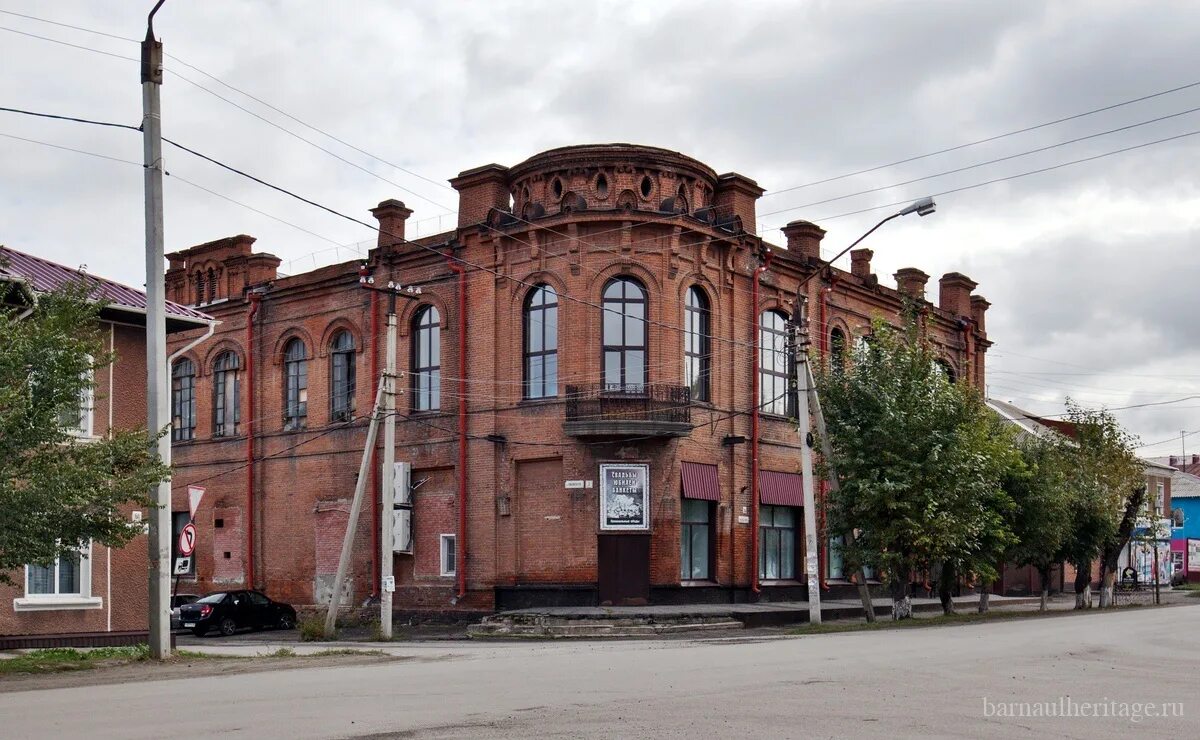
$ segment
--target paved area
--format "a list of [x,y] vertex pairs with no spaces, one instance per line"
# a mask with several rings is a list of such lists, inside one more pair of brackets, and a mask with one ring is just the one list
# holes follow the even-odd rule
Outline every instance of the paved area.
[[[947,627],[791,637],[734,637],[681,641],[489,643],[430,642],[388,645],[387,651],[410,659],[370,666],[343,666],[1,694],[5,737],[158,738],[183,734],[189,737],[633,737],[762,736],[771,737],[1042,737],[1123,738],[1137,732],[1162,737],[1195,737],[1200,703],[1188,679],[1200,662],[1200,609],[1190,605],[1160,609],[1135,609]],[[1079,709],[1084,701],[1140,717],[1004,717],[1012,701]],[[1178,713],[1161,702],[1182,702],[1183,717],[1147,717],[1148,709]]]

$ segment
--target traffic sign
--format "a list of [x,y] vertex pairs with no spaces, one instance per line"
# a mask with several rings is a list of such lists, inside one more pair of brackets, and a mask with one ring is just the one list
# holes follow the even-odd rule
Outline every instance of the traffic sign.
[[190,522],[182,528],[179,536],[178,547],[180,555],[184,557],[190,556],[194,550],[197,536],[196,526]]
[[173,574],[176,575],[188,575],[191,569],[191,557],[183,557],[181,558],[175,558]]
[[190,514],[190,519],[194,519],[200,502],[206,492],[206,488],[199,486],[188,486],[187,490],[188,494]]

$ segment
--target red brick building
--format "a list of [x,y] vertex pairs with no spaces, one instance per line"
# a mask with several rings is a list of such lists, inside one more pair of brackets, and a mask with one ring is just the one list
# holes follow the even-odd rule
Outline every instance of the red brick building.
[[[954,377],[982,386],[985,370],[987,301],[972,292],[977,284],[958,272],[942,276],[936,302],[925,301],[926,274],[912,267],[897,272],[898,289],[883,285],[870,269],[871,250],[856,250],[850,272],[828,268],[818,258],[823,229],[801,220],[785,227],[786,248],[772,247],[751,233],[761,188],[742,174],[720,174],[692,158],[658,148],[616,144],[567,147],[538,154],[512,168],[493,164],[469,170],[450,181],[461,197],[457,229],[407,242],[404,224],[412,212],[396,200],[371,209],[381,228],[378,244],[361,267],[379,287],[392,282],[413,288],[398,304],[400,388],[396,459],[412,463],[415,491],[397,518],[396,609],[486,609],[527,604],[716,601],[805,596],[798,440],[786,393],[790,368],[783,337],[797,287],[806,276],[815,356],[832,362],[881,315],[895,321],[906,297],[920,302],[928,331]],[[187,356],[175,373],[196,387],[188,428],[176,430],[175,509],[186,512],[186,485],[199,483],[209,490],[197,515],[200,532],[197,589],[247,583],[299,604],[325,600],[332,583],[381,368],[387,297],[361,287],[357,260],[285,278],[275,272],[280,260],[252,249],[254,238],[237,235],[169,255],[168,296],[211,313],[222,321],[215,338]],[[377,591],[377,502],[361,516],[349,591],[358,604]],[[828,583],[845,584],[835,548],[820,554]],[[379,500],[378,464],[370,488]]]
[[[8,574],[14,585],[0,584],[0,645],[121,642],[139,632],[144,643],[148,620],[147,589],[147,541],[140,535],[123,548],[110,548],[92,542],[75,557],[61,557],[51,565],[32,564]],[[82,278],[92,281],[97,298],[107,302],[100,314],[100,331],[106,350],[116,353],[116,362],[94,374],[92,394],[82,400],[78,427],[71,430],[82,442],[105,437],[114,431],[146,428],[145,294],[129,287],[5,247],[0,247],[0,286],[21,286],[21,291],[4,291],[6,305],[24,302],[29,310],[36,310],[36,296]],[[167,329],[169,336],[208,325],[212,319],[199,311],[178,304],[167,303]],[[146,512],[129,512],[128,517],[141,519]]]

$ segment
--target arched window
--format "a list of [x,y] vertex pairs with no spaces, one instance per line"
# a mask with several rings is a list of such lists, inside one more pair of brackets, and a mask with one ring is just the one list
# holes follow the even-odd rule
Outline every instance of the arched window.
[[846,358],[846,338],[844,333],[840,328],[834,327],[830,333],[830,366],[833,372],[840,373],[845,370]]
[[238,373],[239,369],[238,355],[231,351],[227,351],[220,354],[216,359],[213,366],[213,376],[214,380],[213,437],[225,437],[236,436],[238,424],[240,420],[239,383]]
[[195,389],[195,365],[191,360],[184,358],[177,361],[172,369],[172,441],[185,441],[194,439],[196,410]]
[[558,306],[557,295],[553,288],[544,284],[535,287],[528,295],[523,309],[524,343],[524,367],[525,397],[531,399],[555,397],[557,393],[557,342]]
[[686,295],[685,305],[684,361],[685,383],[689,388],[692,401],[710,401],[711,348],[710,311],[708,299],[700,287],[690,287]]
[[195,296],[194,305],[199,305],[203,303],[205,298],[205,281],[203,271],[197,271],[194,276]]
[[418,411],[436,410],[440,408],[440,314],[434,306],[426,306],[418,310],[413,323],[412,366],[413,388],[413,410]]
[[207,272],[206,286],[207,288],[207,302],[211,303],[216,300],[217,282],[217,278],[215,270],[213,268],[209,268]]
[[603,319],[602,330],[602,346],[603,384],[607,390],[628,390],[641,391],[646,382],[646,365],[647,343],[646,320],[647,298],[643,287],[632,278],[620,277],[610,281],[604,288],[602,306]]
[[284,425],[286,430],[296,430],[304,427],[307,414],[307,351],[303,342],[298,338],[293,338],[287,343],[284,353],[284,391]]
[[957,379],[957,374],[952,365],[944,359],[939,358],[935,361],[939,368],[944,374],[948,381],[952,384],[956,383]]
[[353,418],[355,407],[356,377],[355,349],[354,340],[350,332],[342,330],[335,335],[330,345],[331,411],[331,420],[336,422],[347,421]]
[[766,413],[781,415],[790,415],[793,407],[789,384],[794,367],[793,354],[788,350],[787,317],[779,311],[765,311],[760,316],[760,377],[759,400],[760,410]]

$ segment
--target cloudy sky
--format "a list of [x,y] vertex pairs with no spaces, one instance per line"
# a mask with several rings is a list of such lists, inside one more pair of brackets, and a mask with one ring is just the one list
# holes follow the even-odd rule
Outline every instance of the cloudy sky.
[[[870,239],[881,278],[908,264],[930,273],[965,272],[993,304],[989,317],[989,393],[1038,413],[1060,413],[1064,396],[1111,408],[1197,398],[1116,412],[1153,455],[1178,453],[1180,430],[1200,430],[1200,350],[1196,343],[1200,297],[1200,134],[1200,121],[1200,6],[1193,2],[744,2],[359,2],[168,0],[155,24],[170,57],[162,99],[165,135],[361,218],[379,200],[396,196],[413,208],[422,234],[450,226],[455,197],[444,181],[463,169],[491,162],[511,165],[543,149],[577,143],[625,141],[671,148],[755,179],[769,191],[759,206],[761,234],[777,240],[780,225],[802,217],[827,227],[826,248],[837,252],[891,210],[860,211],[1095,157],[1090,161],[942,195],[936,216],[895,221]],[[143,281],[141,167],[20,141],[17,136],[137,162],[142,156],[137,133],[0,114],[0,243],[133,284]],[[133,124],[141,122],[137,46],[151,2],[0,0],[0,105]],[[251,233],[293,273],[350,257],[373,242],[372,232],[297,203],[178,152],[167,151],[166,230],[168,251],[235,233]],[[891,163],[1112,106],[1109,110],[897,165]],[[13,14],[30,15],[119,37],[52,25]],[[1199,432],[1187,438],[1188,450],[1200,452]]]

